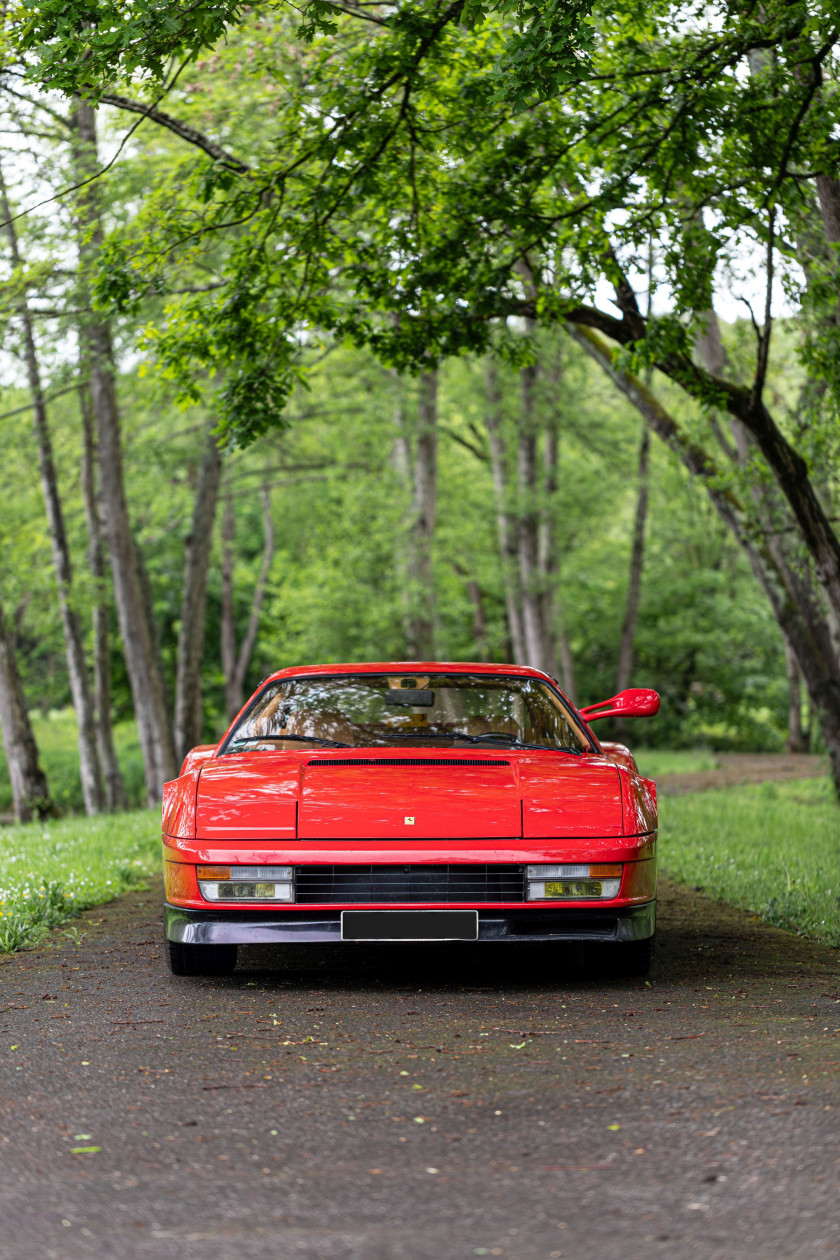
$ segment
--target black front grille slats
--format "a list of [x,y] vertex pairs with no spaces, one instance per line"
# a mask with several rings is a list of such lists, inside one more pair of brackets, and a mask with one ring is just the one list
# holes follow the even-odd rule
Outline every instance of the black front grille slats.
[[468,766],[501,767],[510,765],[510,761],[469,758],[458,759],[430,758],[331,758],[310,760],[306,769],[330,766],[341,766],[345,767],[356,766],[372,767],[387,766],[440,766],[455,767]]
[[296,904],[446,903],[467,902],[525,902],[524,867],[516,865],[479,864],[423,865],[303,865],[296,868]]

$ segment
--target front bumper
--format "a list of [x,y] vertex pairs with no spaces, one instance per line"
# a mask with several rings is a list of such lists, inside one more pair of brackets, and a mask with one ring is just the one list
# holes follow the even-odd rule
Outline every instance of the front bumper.
[[[479,909],[479,941],[600,941],[631,942],[652,937],[655,929],[656,904],[654,900],[641,905],[611,909],[607,907],[548,909],[497,910],[489,908]],[[263,916],[226,911],[185,909],[165,903],[165,932],[169,940],[189,944],[221,944],[354,943],[341,941],[341,910],[279,911]],[[452,905],[434,908],[455,909]]]

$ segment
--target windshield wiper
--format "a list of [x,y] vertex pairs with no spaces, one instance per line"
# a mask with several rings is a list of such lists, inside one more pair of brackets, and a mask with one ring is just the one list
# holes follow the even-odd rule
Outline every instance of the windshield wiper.
[[233,741],[231,749],[251,743],[257,743],[275,740],[282,740],[304,742],[339,748],[347,748],[354,747],[354,745],[319,737],[295,734],[274,735],[249,737]]
[[[532,750],[549,751],[561,751],[577,755],[584,755],[581,751],[572,747],[556,745],[547,745],[523,741],[516,737],[503,732],[487,732],[480,735],[473,735],[457,732],[429,732],[421,734],[423,739],[442,739],[449,740],[456,739],[475,744],[479,744],[492,741],[503,741],[516,747]],[[389,732],[389,738],[396,736],[406,738],[416,737],[420,730],[409,732]]]
[[486,732],[479,735],[471,735],[463,734],[456,736],[471,743],[481,743],[493,741],[503,741],[516,747],[528,749],[550,751],[561,751],[577,755],[582,755],[581,751],[568,746],[554,745],[548,745],[521,740],[517,737],[504,732]]

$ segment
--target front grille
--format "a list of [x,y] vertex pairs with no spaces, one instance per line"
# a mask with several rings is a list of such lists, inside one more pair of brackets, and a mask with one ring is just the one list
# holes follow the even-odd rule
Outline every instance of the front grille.
[[461,758],[457,759],[435,758],[383,758],[314,759],[308,763],[307,769],[332,766],[353,767],[359,766],[370,767],[400,767],[404,766],[459,767],[467,766],[498,767],[509,766],[511,762],[504,760],[497,760]]
[[347,904],[394,903],[523,902],[525,898],[524,867],[516,865],[454,864],[447,865],[304,865],[296,868],[296,903],[301,904]]

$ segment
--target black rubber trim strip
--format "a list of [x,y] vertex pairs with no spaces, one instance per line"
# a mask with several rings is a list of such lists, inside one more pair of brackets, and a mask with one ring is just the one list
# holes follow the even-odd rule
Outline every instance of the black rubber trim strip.
[[369,766],[446,766],[450,767],[469,766],[479,766],[502,767],[510,765],[510,761],[469,758],[456,759],[452,758],[337,758],[322,759],[318,758],[310,761],[307,765],[307,770],[322,766]]
[[[655,934],[656,902],[652,901],[639,906],[617,909],[547,911],[543,909],[479,910],[479,942],[600,941],[627,942],[645,939]],[[279,911],[272,916],[191,910],[164,904],[166,939],[189,944],[281,944],[330,943],[341,944],[340,911]],[[354,942],[343,942],[350,949]]]

